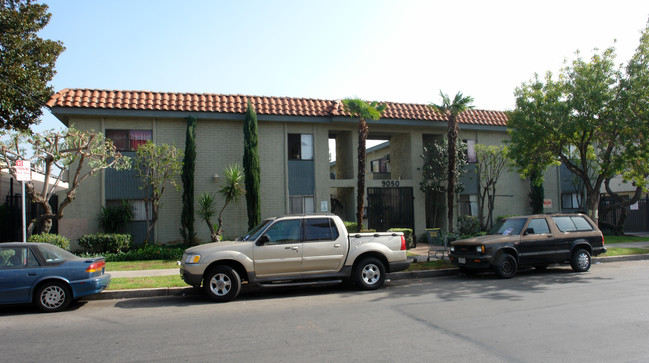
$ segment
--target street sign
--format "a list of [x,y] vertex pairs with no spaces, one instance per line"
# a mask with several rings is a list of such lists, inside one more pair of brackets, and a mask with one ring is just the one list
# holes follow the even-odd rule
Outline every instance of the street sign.
[[16,166],[15,164],[16,174],[16,180],[19,181],[31,181],[31,173],[30,162],[28,161],[20,160],[16,160]]

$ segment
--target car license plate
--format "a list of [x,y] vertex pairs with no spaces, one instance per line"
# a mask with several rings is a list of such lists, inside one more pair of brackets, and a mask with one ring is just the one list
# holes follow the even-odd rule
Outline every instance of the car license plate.
[[459,257],[458,259],[458,263],[463,264],[467,263],[466,262],[466,258]]

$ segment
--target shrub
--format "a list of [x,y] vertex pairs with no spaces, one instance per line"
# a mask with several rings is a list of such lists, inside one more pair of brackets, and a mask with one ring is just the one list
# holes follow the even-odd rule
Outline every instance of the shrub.
[[[183,245],[172,247],[150,244],[145,244],[135,249],[128,251],[124,251],[116,253],[107,253],[101,254],[105,258],[107,262],[130,261],[153,260],[181,260],[184,250],[190,245]],[[84,253],[82,257],[95,257],[100,255],[96,253]]]
[[[348,234],[353,234],[358,233],[357,230],[357,222],[354,222],[344,221],[344,224]],[[376,232],[376,230],[374,229],[363,229],[365,230],[361,230],[361,232]]]
[[79,238],[79,246],[83,248],[86,252],[103,254],[106,253],[117,253],[128,250],[133,238],[131,234],[93,234],[89,235],[86,235]]
[[404,235],[406,241],[406,245],[408,249],[414,247],[413,232],[413,230],[409,228],[391,228],[387,231],[392,232],[402,232]]
[[134,217],[133,207],[126,200],[122,200],[122,204],[118,206],[114,206],[102,207],[98,219],[99,224],[105,232],[112,233],[119,233],[131,222]]
[[475,216],[470,216],[462,215],[464,216],[459,216],[458,221],[459,226],[458,227],[458,234],[461,236],[472,236],[476,235],[481,232],[481,229],[479,219]]
[[56,234],[52,234],[46,233],[48,234],[41,234],[33,235],[28,238],[28,242],[50,243],[63,249],[69,250],[70,244],[70,240],[67,238]]

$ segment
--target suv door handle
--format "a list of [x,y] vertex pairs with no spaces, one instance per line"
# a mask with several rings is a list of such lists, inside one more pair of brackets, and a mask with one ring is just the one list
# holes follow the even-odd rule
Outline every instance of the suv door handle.
[[338,243],[334,244],[335,249],[336,248],[339,248],[341,245]]
[[297,251],[298,251],[299,247],[297,246],[288,246],[284,248],[288,250],[289,249],[291,249]]

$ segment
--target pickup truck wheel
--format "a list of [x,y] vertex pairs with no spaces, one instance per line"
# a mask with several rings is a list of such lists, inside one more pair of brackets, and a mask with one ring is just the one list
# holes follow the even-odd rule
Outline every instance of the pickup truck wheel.
[[571,258],[571,265],[572,269],[576,272],[584,272],[588,271],[591,265],[591,257],[589,252],[583,249],[577,249],[573,254]]
[[368,257],[361,260],[354,269],[353,274],[354,283],[361,289],[366,290],[372,290],[377,289],[382,286],[385,280],[386,276],[385,268],[382,262],[375,258],[371,257]]
[[205,275],[204,284],[204,288],[208,296],[213,300],[219,302],[226,302],[235,299],[239,294],[241,287],[241,280],[239,275],[233,268],[226,266],[217,266],[208,271],[209,272]]
[[495,273],[501,278],[511,278],[515,276],[517,272],[517,263],[515,258],[511,255],[507,253],[503,253],[497,257],[496,262],[494,266]]

